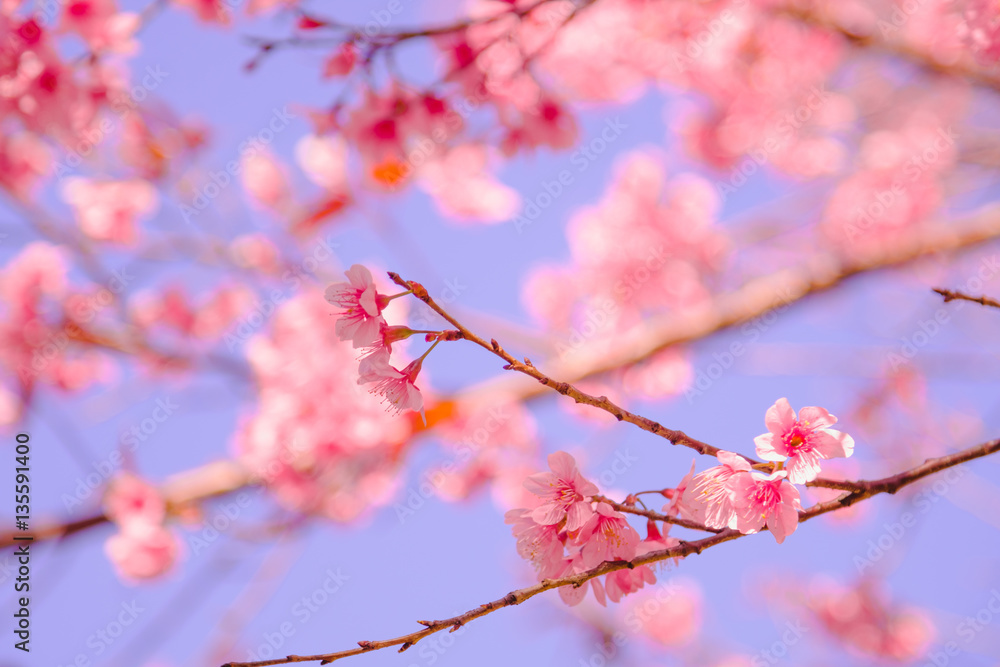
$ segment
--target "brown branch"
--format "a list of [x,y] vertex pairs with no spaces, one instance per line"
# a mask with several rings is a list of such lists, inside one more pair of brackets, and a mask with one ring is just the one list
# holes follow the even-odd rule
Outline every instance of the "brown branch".
[[[589,405],[611,414],[619,421],[625,421],[653,434],[663,438],[675,445],[686,446],[704,455],[715,456],[719,453],[720,449],[691,437],[680,431],[667,428],[655,421],[629,411],[617,405],[605,396],[594,396],[586,393],[571,384],[553,379],[536,368],[527,357],[522,362],[502,348],[494,338],[489,343],[468,329],[438,305],[421,284],[403,279],[396,273],[388,272],[389,276],[395,283],[412,292],[414,296],[424,303],[455,328],[456,336],[476,344],[507,362],[503,369],[518,372],[533,378],[543,385],[573,399],[577,403]],[[770,465],[756,462],[749,459],[755,465]]]
[[[517,605],[545,591],[569,585],[577,587],[594,578],[615,571],[700,553],[710,547],[746,536],[736,530],[725,529],[712,536],[690,542],[680,542],[677,546],[648,553],[629,561],[606,562],[593,569],[570,576],[542,581],[535,585],[514,591],[501,598],[449,619],[434,621],[417,621],[424,629],[392,639],[375,641],[359,641],[359,648],[339,652],[306,656],[290,655],[282,658],[253,662],[230,662],[222,667],[267,667],[273,665],[318,661],[324,665],[336,660],[393,646],[400,646],[401,653],[425,637],[448,628],[453,631],[474,620],[502,608]],[[936,472],[1000,451],[1000,438],[950,455],[928,460],[913,469],[879,480],[857,482],[865,490],[845,494],[839,498],[815,505],[799,513],[799,521],[804,522],[823,514],[848,507],[862,500],[881,493],[894,494],[902,488]]]
[[[643,330],[621,334],[618,349],[599,358],[576,361],[546,360],[553,375],[575,382],[635,364],[669,347],[702,339],[753,320],[773,310],[834,288],[855,276],[896,267],[937,253],[963,250],[1000,237],[1000,205],[990,205],[966,220],[945,223],[900,242],[885,253],[849,262],[842,262],[831,256],[817,258],[800,266],[752,279],[735,290],[716,296],[709,305],[686,316],[670,313],[651,319]],[[245,474],[237,462],[220,461],[177,474],[175,481],[176,487],[193,488],[198,492],[182,494],[187,502],[194,502],[236,491],[242,486],[233,482],[234,475]],[[537,382],[525,382],[523,377],[508,375],[482,383],[462,392],[471,399],[501,393],[514,401],[528,401],[546,395],[546,388]],[[45,526],[35,532],[36,540],[68,535],[106,520],[97,515],[85,519]],[[848,482],[818,479],[806,485],[853,491]],[[0,549],[14,547],[13,533],[0,534]],[[229,471],[213,484],[207,475],[213,470],[228,467]]]
[[985,296],[974,297],[958,291],[954,291],[941,288],[933,288],[933,291],[944,297],[944,302],[947,303],[953,300],[964,300],[980,304],[984,306],[990,306],[996,308],[1000,308],[1000,302],[984,295]]
[[645,517],[652,520],[676,525],[695,530],[716,533],[722,532],[722,529],[711,528],[693,521],[686,520],[679,517],[675,517],[649,510],[637,508],[633,506],[616,502],[606,497],[598,495],[593,497],[594,500],[608,504],[616,510],[621,512]]
[[[711,335],[753,321],[769,312],[831,289],[856,276],[899,266],[937,253],[961,250],[1000,236],[1000,204],[983,207],[980,212],[962,221],[942,222],[924,232],[901,240],[881,253],[850,259],[841,259],[831,254],[818,256],[803,264],[751,279],[735,290],[717,295],[706,305],[681,314],[670,312],[649,318],[643,326],[616,336],[618,345],[597,357],[580,355],[576,358],[549,358],[545,363],[551,374],[573,383],[636,364],[668,348],[706,338]],[[528,400],[547,393],[544,386],[512,376],[486,381],[464,392],[472,397],[488,396],[501,391],[513,400]]]

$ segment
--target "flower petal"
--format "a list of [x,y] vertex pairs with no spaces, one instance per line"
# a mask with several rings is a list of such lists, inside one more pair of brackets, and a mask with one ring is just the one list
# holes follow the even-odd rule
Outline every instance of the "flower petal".
[[827,428],[837,422],[837,418],[823,408],[815,406],[803,407],[799,412],[799,422],[804,426],[811,430]]
[[769,431],[780,436],[790,430],[794,426],[796,419],[795,413],[786,398],[780,398],[767,411],[765,415],[765,424]]

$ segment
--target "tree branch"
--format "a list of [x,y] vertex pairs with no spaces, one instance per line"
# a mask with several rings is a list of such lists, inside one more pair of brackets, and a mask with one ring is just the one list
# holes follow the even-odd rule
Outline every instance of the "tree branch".
[[[1000,237],[1000,205],[989,205],[968,219],[944,224],[912,237],[879,255],[842,263],[832,256],[817,258],[800,266],[752,279],[734,291],[716,296],[708,306],[684,316],[670,313],[652,319],[642,330],[623,334],[616,352],[594,359],[578,361],[546,360],[553,374],[574,382],[635,364],[671,346],[700,340],[755,319],[778,307],[785,306],[835,287],[855,276],[899,266],[937,253],[964,250]],[[249,482],[249,476],[236,461],[218,461],[176,475],[171,486],[186,490],[182,495],[185,502],[195,502],[233,492]],[[504,376],[483,383],[462,392],[470,398],[502,394],[514,401],[527,401],[546,395],[546,388],[537,382],[527,383],[519,376]],[[104,517],[98,514],[87,518],[44,526],[35,532],[36,541],[67,535],[104,522]],[[851,483],[832,480],[816,480],[806,485],[853,491]],[[15,547],[14,533],[0,534],[0,550]],[[223,472],[213,484],[210,476],[215,471]],[[177,502],[164,487],[168,502]]]
[[[567,577],[545,580],[535,585],[514,591],[503,597],[451,618],[437,621],[417,621],[424,629],[392,639],[376,641],[359,641],[359,648],[332,653],[306,656],[290,655],[282,658],[253,662],[230,662],[222,667],[268,667],[274,665],[318,661],[322,664],[328,664],[336,660],[393,646],[400,646],[399,651],[404,651],[425,637],[448,628],[453,631],[476,619],[503,608],[517,605],[545,591],[569,585],[577,587],[594,578],[615,571],[700,553],[710,547],[746,536],[733,529],[725,529],[714,535],[690,542],[680,542],[677,546],[647,553],[628,562],[622,561],[605,562],[596,568]],[[865,490],[848,493],[836,499],[815,505],[799,513],[799,521],[804,522],[823,514],[845,508],[872,496],[883,493],[893,494],[908,485],[937,472],[1000,451],[1000,438],[950,455],[928,460],[915,468],[878,480],[857,482]]]
[[943,296],[945,303],[955,300],[964,300],[996,308],[1000,308],[1000,301],[985,296],[974,297],[958,291],[954,291],[941,288],[933,288],[933,291]]

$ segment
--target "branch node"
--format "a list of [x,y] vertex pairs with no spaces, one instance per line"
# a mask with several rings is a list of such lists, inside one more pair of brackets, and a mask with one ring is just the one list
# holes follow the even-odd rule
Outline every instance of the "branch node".
[[398,652],[401,653],[405,651],[413,645],[413,643],[411,642],[406,642],[401,645],[401,646]]

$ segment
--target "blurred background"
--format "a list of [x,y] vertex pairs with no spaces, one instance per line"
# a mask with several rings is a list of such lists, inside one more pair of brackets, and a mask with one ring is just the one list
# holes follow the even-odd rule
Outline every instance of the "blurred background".
[[[453,616],[536,581],[502,516],[525,501],[521,482],[555,450],[568,451],[606,496],[677,486],[695,455],[502,371],[500,360],[463,341],[438,345],[418,378],[428,416],[394,415],[355,382],[358,352],[332,335],[336,311],[321,295],[355,262],[370,267],[382,292],[395,294],[385,270],[419,282],[465,325],[549,373],[718,447],[751,455],[767,409],[778,399],[829,409],[857,443],[854,457],[824,466],[827,475],[872,480],[996,437],[1000,419],[1000,310],[964,301],[944,302],[932,286],[1000,298],[997,115],[998,9],[985,2],[699,2],[692,0],[437,3],[401,0],[356,3],[72,0],[3,5],[0,148],[3,375],[0,410],[13,485],[15,433],[31,438],[31,654],[14,650],[8,633],[0,662],[11,665],[210,665],[339,650],[416,630],[415,620]],[[658,571],[658,582],[619,604],[565,606],[554,592],[421,642],[403,654],[388,650],[349,659],[373,665],[556,664],[563,665],[1000,664],[1000,496],[997,458],[990,457],[806,523],[781,546],[764,534],[725,544]],[[149,482],[166,501],[166,545],[109,544],[123,530],[103,513],[106,489],[129,473]],[[388,322],[438,330],[443,322],[413,299],[401,298],[385,312]],[[13,546],[0,554],[4,609],[15,608]],[[398,368],[427,348],[416,336],[398,348]],[[2,506],[7,546],[15,505]],[[834,497],[809,489],[803,505]]]

